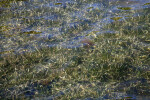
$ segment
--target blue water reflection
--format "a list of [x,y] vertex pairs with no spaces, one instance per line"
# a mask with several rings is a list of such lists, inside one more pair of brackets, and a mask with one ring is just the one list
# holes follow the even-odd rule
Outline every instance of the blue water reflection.
[[[120,31],[114,29],[108,26],[116,22],[121,23],[126,20],[134,17],[141,16],[145,15],[145,9],[150,9],[150,0],[21,0],[15,1],[15,0],[8,3],[9,4],[4,4],[0,5],[0,56],[4,56],[10,53],[20,54],[21,53],[32,52],[37,49],[49,47],[70,48],[82,48],[85,44],[81,42],[83,39],[88,38],[92,40],[96,39],[100,34],[105,34],[109,33],[111,34],[120,33]],[[115,92],[111,94],[107,94],[103,96],[96,99],[96,100],[111,99],[126,99],[135,100],[141,97],[137,97],[138,94],[136,92],[138,89],[133,86],[127,93]],[[24,90],[22,90],[27,98],[35,94],[35,92],[40,91],[40,90],[33,88],[36,83],[32,84],[29,83],[29,86]],[[127,87],[137,83],[139,80],[131,81],[117,84],[117,90],[127,88]],[[53,96],[47,97],[43,99],[53,99],[58,96],[63,95],[70,90],[69,89],[64,92],[60,91],[61,92]],[[138,22],[141,24],[134,26],[134,30],[143,28],[146,23]],[[45,88],[49,89],[50,92],[51,84],[48,86],[42,86]],[[132,26],[128,26],[124,27],[130,30]],[[142,84],[146,81],[144,79],[140,80]],[[94,100],[91,98],[87,98],[84,100]],[[29,91],[28,87],[32,91]]]
[[[0,16],[1,16],[0,20],[1,26],[6,28],[1,32],[1,38],[0,42],[2,42],[0,52],[6,51],[10,50],[17,51],[20,49],[29,49],[22,45],[23,44],[25,45],[30,44],[31,49],[32,47],[33,49],[35,45],[40,48],[48,46],[52,46],[56,45],[62,47],[78,47],[82,44],[77,40],[73,38],[80,37],[80,36],[84,38],[92,31],[99,31],[99,33],[95,34],[95,36],[103,32],[109,30],[111,34],[112,32],[116,33],[115,31],[110,29],[104,28],[105,25],[115,22],[114,17],[120,17],[119,21],[125,20],[127,17],[125,16],[131,16],[130,18],[134,16],[139,16],[143,14],[142,9],[147,8],[150,6],[145,4],[150,2],[149,0],[114,0],[104,1],[106,0],[101,1],[97,0],[91,1],[69,0],[54,0],[56,1],[50,0],[24,0],[26,1],[23,1],[11,2],[9,6],[10,7],[2,6]],[[28,32],[30,31],[41,32],[41,34],[37,35],[31,33],[31,35],[29,36],[25,34],[19,34],[22,33]],[[49,37],[50,35],[52,39],[53,37],[53,42],[50,42],[46,40],[51,38],[49,38]],[[14,43],[15,43],[19,44],[14,47],[13,47]],[[11,37],[7,38],[3,38],[9,36],[7,35],[11,35]],[[117,8],[122,7],[121,10]],[[12,44],[8,43],[9,40]],[[8,33],[9,31],[9,34],[5,34]],[[126,9],[129,8],[129,10]],[[69,39],[74,39],[72,40]]]

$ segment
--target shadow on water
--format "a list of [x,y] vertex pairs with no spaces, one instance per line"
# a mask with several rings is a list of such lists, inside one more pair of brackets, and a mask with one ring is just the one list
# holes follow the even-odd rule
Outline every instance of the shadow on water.
[[62,0],[0,0],[0,76],[0,99],[40,99],[44,100],[63,99],[72,99],[95,100],[113,99],[124,100],[150,100],[150,37],[149,33],[150,15],[150,0],[105,0]]

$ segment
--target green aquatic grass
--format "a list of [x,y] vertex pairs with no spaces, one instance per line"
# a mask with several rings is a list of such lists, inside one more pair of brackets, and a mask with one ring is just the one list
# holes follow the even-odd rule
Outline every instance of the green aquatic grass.
[[62,3],[55,3],[55,5],[62,5]]
[[143,5],[150,5],[150,3],[146,3]]
[[125,10],[131,10],[133,8],[129,7],[118,7],[118,9]]
[[112,17],[111,19],[116,21],[121,19],[123,17]]
[[[33,83],[38,82],[36,83],[42,86],[46,85],[53,80],[57,80],[57,82],[53,84],[51,92],[54,95],[62,91],[66,94],[55,97],[61,99],[66,98],[70,99],[75,97],[76,99],[81,98],[91,97],[96,98],[94,97],[104,96],[105,93],[111,93],[111,90],[105,90],[103,89],[100,93],[98,89],[104,88],[104,85],[107,85],[111,83],[121,82],[136,78],[143,78],[147,80],[150,80],[149,74],[150,75],[149,71],[144,69],[149,68],[150,63],[149,55],[150,51],[149,46],[142,45],[143,41],[147,40],[146,35],[145,37],[141,37],[123,34],[109,34],[105,33],[107,34],[102,34],[98,36],[95,40],[95,45],[93,50],[84,48],[75,49],[53,48],[47,48],[36,51],[31,53],[31,52],[25,54],[17,55],[8,55],[7,57],[1,58],[1,79],[0,77],[1,82],[4,82],[3,85],[6,88],[10,88],[16,85],[18,86],[18,90],[20,85],[23,89],[27,86],[25,84],[29,82],[29,80]],[[45,87],[45,90],[42,90],[45,95],[48,95],[49,91]],[[42,94],[36,93],[35,97]],[[47,80],[47,84],[42,82]],[[102,86],[96,85],[102,83]],[[20,95],[24,95],[21,92]],[[47,93],[44,92],[47,91]]]
[[28,32],[23,32],[23,34],[41,34],[42,32],[30,31]]
[[[32,98],[37,97],[41,99],[45,98],[64,99],[82,99],[90,97],[93,98],[103,97],[108,93],[112,98],[117,90],[117,92],[135,94],[132,88],[137,90],[138,94],[135,95],[145,95],[149,96],[149,90],[150,86],[148,85],[150,82],[150,73],[149,69],[150,65],[150,37],[148,28],[149,20],[149,15],[145,15],[147,16],[134,17],[126,19],[120,22],[121,21],[114,20],[114,22],[104,27],[106,29],[113,29],[118,31],[118,33],[111,33],[97,34],[93,40],[94,44],[93,48],[85,48],[83,47],[70,49],[58,47],[46,48],[38,49],[35,51],[22,53],[17,55],[12,52],[5,56],[0,56],[0,81],[1,89],[0,96],[4,95],[6,99],[26,99],[31,98],[25,96],[25,93],[29,93],[32,94],[32,90],[35,89],[35,93],[31,97]],[[9,29],[9,27],[1,26],[0,30],[4,31]],[[127,81],[129,84],[128,86],[118,85]],[[98,31],[94,31],[90,33],[89,32],[88,36],[98,33]],[[88,26],[78,28],[79,31],[83,29]],[[68,30],[71,35],[72,29]],[[141,79],[145,80],[145,82],[139,81]],[[0,53],[1,54],[7,53],[7,51]],[[116,89],[120,86],[122,89]],[[13,91],[14,94],[10,93]],[[136,28],[138,26],[141,28]]]
[[2,0],[0,3],[0,7],[10,7],[10,5],[12,2],[23,1],[28,1],[26,0]]

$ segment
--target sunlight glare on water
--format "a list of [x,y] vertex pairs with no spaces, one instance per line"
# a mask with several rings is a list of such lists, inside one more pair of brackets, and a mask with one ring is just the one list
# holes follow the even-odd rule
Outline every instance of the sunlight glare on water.
[[[98,35],[102,33],[114,33],[119,32],[112,29],[105,28],[104,26],[115,21],[121,21],[125,19],[130,17],[137,16],[142,13],[142,9],[149,6],[142,6],[150,1],[148,0],[111,0],[107,1],[103,0],[99,1],[99,0],[90,1],[70,0],[19,0],[21,1],[16,1],[8,2],[11,4],[3,4],[1,8],[2,12],[0,14],[1,17],[0,20],[2,32],[1,33],[1,41],[0,39],[1,45],[0,52],[10,51],[19,52],[23,52],[20,50],[25,50],[30,51],[35,50],[35,48],[49,47],[54,46],[58,46],[66,48],[66,47],[71,48],[83,46],[80,42],[81,39],[87,37],[93,39]],[[94,31],[94,37],[89,34]],[[74,39],[79,36],[81,38]]]
[[134,100],[138,99],[149,100],[150,96],[149,86],[150,80],[150,37],[149,33],[150,17],[150,0],[0,0],[0,99],[30,99],[41,100],[64,99],[68,98],[68,100],[75,99],[93,100],[93,98],[97,100],[111,99],[126,100]]

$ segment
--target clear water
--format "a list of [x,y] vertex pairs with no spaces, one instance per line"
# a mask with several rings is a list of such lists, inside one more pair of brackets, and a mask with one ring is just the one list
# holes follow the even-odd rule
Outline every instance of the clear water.
[[[134,19],[134,17],[143,16],[150,13],[144,10],[150,9],[150,0],[20,0],[16,0],[9,2],[1,2],[6,0],[0,0],[0,58],[10,54],[10,53],[19,54],[30,52],[37,51],[41,48],[57,47],[60,48],[81,48],[85,45],[82,42],[82,40],[87,38],[93,40],[102,34],[112,33],[117,34],[121,32],[121,29],[119,30],[108,26],[116,22],[121,23],[126,22],[130,25],[130,22],[125,21],[129,19]],[[0,86],[6,86],[6,88],[0,89],[0,99],[6,96],[9,98],[19,98],[48,100],[55,99],[64,95],[72,92],[72,86],[74,90],[82,87],[80,86],[90,87],[86,90],[98,91],[99,94],[103,94],[95,100],[112,99],[134,99],[141,99],[149,100],[149,95],[145,96],[138,95],[137,91],[141,91],[135,88],[128,89],[131,86],[133,86],[141,82],[144,88],[143,84],[148,86],[149,81],[141,78],[135,77],[135,79],[130,79],[127,81],[107,84],[103,83],[95,82],[91,83],[86,81],[75,82],[74,84],[69,85],[63,89],[58,92],[51,95],[47,95],[49,91],[52,87],[52,85],[44,85],[47,84],[39,80],[41,82],[29,82],[33,80],[31,79],[24,83],[18,82],[19,85],[14,85],[13,81],[19,77],[23,78],[26,74],[33,74],[37,75],[37,81],[40,76],[39,72],[46,71],[47,74],[50,68],[48,67],[52,63],[48,63],[45,65],[39,64],[35,64],[33,68],[31,68],[31,72],[21,66],[20,70],[12,72],[12,74],[8,67],[8,72],[3,74],[8,74],[6,77],[11,81],[14,86],[9,85],[9,80],[5,83],[0,82]],[[46,61],[48,59],[48,61],[56,64],[63,63],[56,60],[62,60],[64,56],[72,57],[71,54],[61,54],[60,57],[57,54],[55,58],[50,59],[45,57]],[[148,25],[149,25],[149,17],[147,23],[139,22],[134,23],[131,29],[140,29]],[[63,67],[58,70],[65,70],[64,66],[68,67],[71,62],[69,62],[70,59],[72,60],[73,58],[67,58],[66,63],[59,66]],[[55,79],[49,84],[53,84],[53,88],[58,85]],[[116,91],[108,94],[102,91],[112,91],[115,87]],[[142,44],[142,46],[149,46],[149,40],[148,43]],[[84,100],[93,100],[92,97],[88,97]],[[149,65],[140,65],[143,66],[148,66],[147,69],[149,69]],[[131,90],[125,93],[123,90],[127,90]],[[147,94],[150,90],[145,89]],[[6,70],[1,68],[0,72]],[[131,26],[125,28],[127,28],[129,31]],[[146,32],[150,32],[146,28]],[[97,59],[95,63],[99,63]],[[79,58],[75,56],[74,58],[77,59]],[[3,80],[2,77],[0,77],[0,80]],[[122,91],[124,92],[115,92],[117,91]],[[52,68],[52,74],[54,73]],[[94,83],[96,85],[90,85]],[[11,74],[9,75],[9,70]],[[90,70],[90,68],[86,68]],[[145,71],[147,70],[143,68]],[[39,87],[42,86],[42,88]],[[15,94],[12,93],[15,92]]]
[[[0,50],[1,54],[7,54],[10,52],[18,53],[35,50],[38,48],[49,47],[56,46],[66,48],[74,48],[82,46],[81,42],[80,42],[83,38],[87,37],[91,39],[95,38],[98,35],[102,33],[118,33],[118,31],[112,30],[114,29],[103,27],[107,25],[114,22],[116,17],[118,18],[117,20],[121,22],[122,20],[129,19],[135,16],[140,16],[144,14],[143,9],[145,8],[149,8],[149,5],[145,5],[150,2],[149,0],[107,0],[109,1],[103,0],[89,0],[85,1],[77,0],[22,0],[16,1],[11,2],[7,5],[5,4],[1,5],[0,20],[0,25],[2,30],[0,34]],[[127,9],[121,9],[125,7]]]

